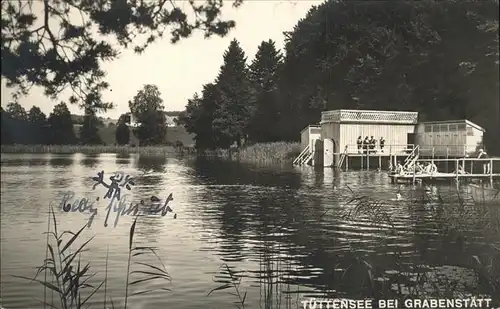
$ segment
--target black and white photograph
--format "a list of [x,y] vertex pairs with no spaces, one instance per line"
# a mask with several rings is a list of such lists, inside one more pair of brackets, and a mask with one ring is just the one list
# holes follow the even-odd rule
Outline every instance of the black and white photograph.
[[499,0],[1,0],[0,309],[500,309],[500,111]]

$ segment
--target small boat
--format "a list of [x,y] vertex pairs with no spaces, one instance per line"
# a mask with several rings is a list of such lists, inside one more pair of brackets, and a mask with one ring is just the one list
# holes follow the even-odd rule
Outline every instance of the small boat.
[[499,203],[500,205],[500,189],[495,188],[487,186],[485,186],[477,184],[469,184],[470,192],[475,202],[484,203]]

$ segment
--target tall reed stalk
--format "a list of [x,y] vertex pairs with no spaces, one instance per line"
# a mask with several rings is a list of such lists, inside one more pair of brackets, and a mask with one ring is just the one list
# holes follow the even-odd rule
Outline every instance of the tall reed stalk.
[[[39,301],[43,304],[44,308],[77,309],[90,307],[90,301],[103,286],[104,288],[104,299],[101,304],[107,309],[109,247],[106,254],[105,278],[96,285],[91,284],[90,280],[97,275],[90,271],[90,262],[84,263],[82,259],[82,253],[88,250],[87,247],[94,237],[88,239],[73,252],[70,252],[71,248],[80,237],[88,224],[86,224],[75,233],[68,231],[59,232],[54,210],[51,206],[48,213],[48,228],[46,242],[46,257],[43,264],[38,268],[34,278],[14,275],[14,277],[40,284],[44,290],[44,299]],[[129,232],[129,240],[126,282],[124,297],[124,309],[126,309],[130,297],[157,291],[171,291],[167,288],[147,289],[130,294],[130,288],[145,282],[156,280],[172,281],[163,263],[156,252],[156,248],[147,246],[134,246],[134,238],[138,216],[133,222]],[[152,254],[160,263],[161,267],[153,264],[135,261],[140,255]],[[58,297],[49,302],[47,298],[47,289]],[[42,280],[37,278],[44,271],[44,276]],[[110,296],[110,304],[115,308],[112,298]],[[133,276],[140,276],[132,281]]]

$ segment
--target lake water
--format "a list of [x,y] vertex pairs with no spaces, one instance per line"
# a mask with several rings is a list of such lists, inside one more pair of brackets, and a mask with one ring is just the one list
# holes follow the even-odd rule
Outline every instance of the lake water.
[[[208,293],[229,280],[223,265],[228,265],[241,279],[240,294],[247,292],[245,308],[296,308],[305,297],[346,297],[358,299],[365,297],[391,298],[406,294],[444,296],[463,293],[478,296],[489,293],[499,285],[476,276],[479,259],[483,263],[496,254],[493,246],[500,248],[499,207],[472,206],[464,193],[461,205],[455,186],[426,187],[392,185],[385,172],[335,172],[329,169],[282,167],[255,167],[229,162],[188,159],[107,154],[95,155],[1,154],[1,304],[6,308],[43,308],[36,299],[44,299],[43,287],[12,276],[33,277],[45,258],[48,205],[54,205],[59,231],[68,230],[75,232],[87,222],[88,215],[75,212],[64,212],[58,208],[63,192],[73,190],[78,197],[101,198],[95,205],[98,212],[92,224],[75,244],[94,236],[81,258],[91,262],[91,269],[98,274],[88,282],[104,280],[107,252],[109,252],[107,271],[107,294],[117,307],[122,307],[128,256],[129,231],[133,218],[125,215],[113,227],[114,213],[110,215],[108,227],[104,227],[106,200],[102,199],[107,190],[101,186],[92,191],[93,179],[99,171],[104,171],[105,180],[118,170],[134,177],[135,182],[130,191],[122,189],[122,194],[129,194],[130,200],[149,199],[153,194],[163,200],[172,192],[174,200],[168,204],[174,210],[163,217],[153,216],[139,217],[135,233],[135,245],[154,246],[172,278],[171,282],[151,281],[130,288],[130,293],[152,288],[168,288],[172,291],[158,291],[129,298],[129,308],[174,308],[179,309],[236,308],[232,288]],[[104,291],[100,290],[91,300],[92,308],[103,308]],[[152,263],[156,261],[154,256],[135,256],[138,262]],[[499,265],[495,264],[493,269],[498,272]]]

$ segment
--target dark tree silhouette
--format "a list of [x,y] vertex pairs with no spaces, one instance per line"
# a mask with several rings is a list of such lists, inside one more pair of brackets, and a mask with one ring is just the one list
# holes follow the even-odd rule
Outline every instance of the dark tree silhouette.
[[36,106],[34,106],[29,110],[28,115],[28,120],[33,123],[44,124],[45,124],[47,120],[46,115],[42,112],[40,108]]
[[[169,33],[172,43],[188,37],[196,30],[202,31],[207,38],[213,35],[225,36],[235,25],[235,21],[219,19],[224,1],[188,1],[191,10],[184,11],[176,0],[138,1],[116,0],[92,1],[83,0],[39,1],[30,0],[26,1],[1,1],[2,12],[1,75],[6,78],[8,86],[16,88],[16,95],[26,94],[32,85],[43,86],[46,95],[56,98],[64,88],[70,87],[73,92],[69,102],[85,104],[91,95],[92,108],[94,104],[99,109],[106,109],[113,106],[102,101],[101,92],[109,86],[104,80],[105,73],[101,67],[103,61],[109,61],[117,57],[120,47],[132,48],[139,53],[157,39]],[[93,31],[97,28],[100,34],[115,40],[100,40]],[[232,5],[239,6],[243,0],[235,0]],[[188,14],[192,15],[193,19],[188,18]]]
[[15,102],[12,102],[7,105],[5,113],[6,112],[10,118],[18,120],[28,120],[28,115],[26,111],[19,103]]
[[77,140],[73,128],[73,124],[70,113],[65,103],[59,103],[54,107],[53,112],[49,115],[48,122],[51,128],[52,134],[50,141],[51,144],[75,144]]
[[278,88],[279,71],[281,64],[282,57],[280,53],[276,48],[274,41],[268,40],[261,43],[256,54],[254,59],[249,67],[249,74],[253,89],[256,97],[255,110],[251,118],[249,133],[249,139],[254,142],[268,142],[276,140],[280,138],[272,132],[276,132],[276,124],[279,118],[279,100],[277,92]]
[[79,133],[80,134],[79,139],[81,144],[90,145],[99,145],[104,143],[99,135],[99,129],[98,127],[100,123],[98,119],[92,109],[87,108],[84,117],[82,127],[81,125]]
[[235,142],[240,146],[242,139],[247,139],[251,117],[254,111],[254,107],[255,101],[253,95],[253,90],[248,75],[248,71],[245,54],[237,40],[233,40],[224,54],[224,62],[215,83],[217,87],[219,94],[218,100],[212,125],[215,136],[218,140],[217,145],[226,149]]
[[130,139],[130,130],[127,124],[126,119],[126,115],[122,114],[119,118],[117,128],[116,126],[115,137],[116,143],[119,145],[125,145],[129,143]]
[[164,112],[164,107],[160,92],[157,86],[153,85],[145,85],[134,97],[129,103],[131,113],[135,118],[139,125],[134,131],[135,136],[138,138],[141,145],[148,145],[161,144],[165,142],[166,130],[167,130],[166,119]]

